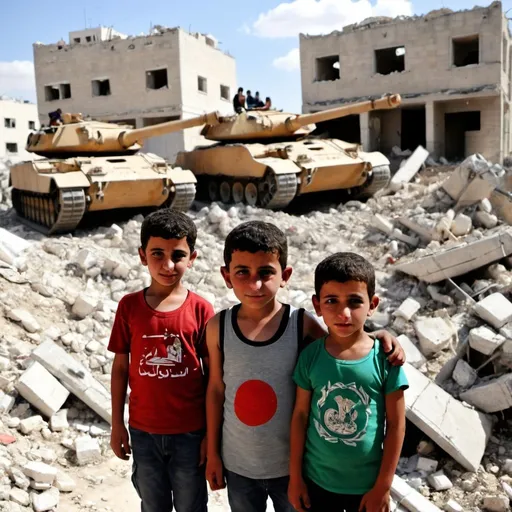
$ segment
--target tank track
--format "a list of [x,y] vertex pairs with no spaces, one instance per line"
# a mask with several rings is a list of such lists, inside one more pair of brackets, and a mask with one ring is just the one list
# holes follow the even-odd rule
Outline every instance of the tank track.
[[269,172],[259,186],[260,194],[260,203],[263,208],[274,209],[286,208],[293,199],[297,192],[297,178],[296,174],[276,174],[272,172]]
[[378,191],[386,187],[391,177],[390,167],[387,165],[380,165],[382,166],[377,166],[372,169],[372,175],[369,180],[360,187],[353,189],[353,198],[368,198],[373,196]]
[[194,183],[183,183],[179,184],[175,184],[175,192],[172,200],[168,200],[165,205],[176,210],[183,211],[185,212],[189,210],[194,200],[196,193],[196,188]]
[[12,188],[12,201],[14,209],[22,222],[36,230],[44,234],[49,235],[74,231],[84,215],[86,208],[86,202],[85,193],[82,188],[68,189],[56,189],[52,192],[47,194],[43,193],[38,193]]

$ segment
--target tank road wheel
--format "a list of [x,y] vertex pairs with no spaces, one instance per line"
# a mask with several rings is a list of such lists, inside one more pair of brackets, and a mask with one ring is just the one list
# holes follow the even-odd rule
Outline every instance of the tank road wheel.
[[232,187],[232,193],[233,201],[236,203],[242,203],[244,199],[244,188],[241,182],[235,182]]
[[358,199],[371,197],[378,191],[384,188],[388,185],[391,175],[389,165],[380,165],[382,166],[377,166],[372,169],[372,173],[368,180],[360,187],[356,188],[352,197]]
[[229,203],[231,199],[231,187],[228,181],[223,181],[220,186],[220,197],[222,202],[225,203]]
[[178,184],[174,184],[171,189],[171,193],[168,198],[164,205],[165,207],[169,207],[179,211],[185,212],[189,210],[194,200],[196,193],[196,187],[194,183],[180,183]]
[[259,191],[260,203],[263,208],[275,209],[284,208],[293,200],[297,192],[297,178],[296,174],[282,174],[276,175],[272,170],[268,170],[263,179],[259,184]]
[[209,199],[213,202],[218,200],[219,196],[219,188],[218,183],[215,179],[211,179],[208,183],[208,195]]
[[257,187],[254,183],[250,182],[245,186],[244,192],[245,202],[249,205],[255,207],[258,201],[258,189]]

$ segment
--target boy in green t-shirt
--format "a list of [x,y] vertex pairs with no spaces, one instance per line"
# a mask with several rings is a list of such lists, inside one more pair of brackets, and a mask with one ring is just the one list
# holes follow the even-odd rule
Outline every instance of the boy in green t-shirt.
[[374,313],[379,301],[375,293],[375,274],[372,265],[362,257],[353,253],[335,253],[321,262],[315,270],[315,294],[313,302],[317,315],[324,318],[329,334],[305,348],[299,358],[294,374],[294,380],[297,385],[296,400],[291,426],[291,439],[289,500],[297,511],[322,512],[357,511],[376,512],[389,511],[390,489],[400,454],[405,432],[405,411],[404,392],[408,385],[403,369],[389,365],[379,341],[375,341],[363,331],[366,319]]

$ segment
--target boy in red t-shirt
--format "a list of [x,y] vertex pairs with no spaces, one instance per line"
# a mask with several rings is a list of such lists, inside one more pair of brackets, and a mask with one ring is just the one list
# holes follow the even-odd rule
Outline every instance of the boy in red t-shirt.
[[[141,499],[143,512],[171,512],[174,506],[178,512],[207,512],[207,492],[205,474],[205,384],[201,361],[207,364],[204,336],[206,323],[215,314],[211,304],[182,285],[181,278],[196,258],[195,245],[197,230],[191,219],[182,213],[165,208],[155,212],[146,217],[142,225],[139,253],[142,264],[148,267],[152,284],[146,289],[126,295],[119,303],[108,348],[115,353],[111,381],[112,403],[112,423],[111,446],[116,456],[126,461],[133,450],[133,465],[132,482]],[[129,427],[131,442],[124,421],[124,409],[128,382],[131,390],[129,402]]]

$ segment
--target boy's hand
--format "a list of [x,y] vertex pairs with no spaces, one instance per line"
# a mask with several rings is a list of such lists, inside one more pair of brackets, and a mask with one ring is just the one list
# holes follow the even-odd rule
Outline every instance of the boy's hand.
[[120,425],[112,425],[111,437],[110,441],[110,445],[113,451],[117,457],[123,460],[129,460],[131,452],[129,441],[129,435],[127,430],[124,424]]
[[359,508],[359,512],[390,512],[390,491],[388,488],[384,488],[374,487],[369,492],[364,495]]
[[210,487],[212,491],[219,490],[225,488],[226,486],[224,479],[223,470],[223,466],[221,458],[218,455],[214,456],[207,456],[206,473],[206,477],[209,483]]
[[288,498],[290,502],[297,512],[306,512],[310,507],[310,502],[307,487],[302,477],[296,478],[291,477],[288,488]]
[[387,331],[382,329],[372,332],[371,335],[372,337],[381,340],[383,349],[388,358],[388,361],[394,366],[402,366],[406,360],[405,353],[403,349],[397,339]]
[[206,436],[205,436],[202,441],[200,447],[200,459],[199,466],[202,466],[206,461],[207,440]]

